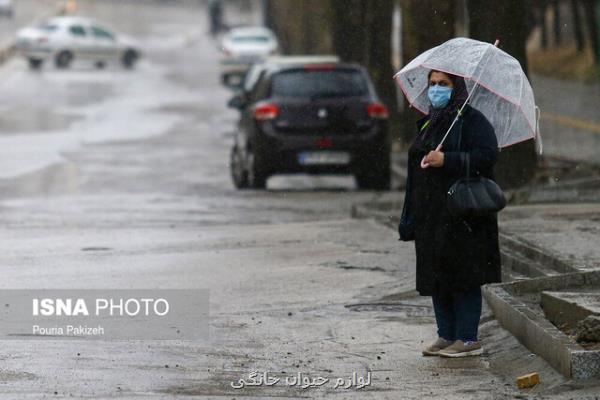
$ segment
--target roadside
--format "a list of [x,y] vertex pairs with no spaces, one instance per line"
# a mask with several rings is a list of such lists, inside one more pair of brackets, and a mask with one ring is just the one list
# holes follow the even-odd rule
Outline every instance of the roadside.
[[[125,27],[135,18],[146,22],[147,31],[139,33],[152,45],[147,64],[130,76],[113,71],[100,72],[101,79],[86,70],[41,71],[47,90],[65,94],[47,108],[52,112],[76,98],[75,110],[86,109],[74,122],[79,130],[61,127],[57,132],[113,138],[76,147],[62,154],[65,168],[56,179],[14,180],[9,188],[17,193],[2,201],[0,250],[4,288],[132,288],[210,288],[211,341],[208,345],[194,342],[47,340],[34,341],[20,336],[3,342],[0,398],[74,397],[109,398],[139,398],[243,396],[300,398],[417,399],[427,397],[453,399],[496,397],[510,399],[517,393],[510,382],[500,381],[490,370],[489,359],[449,360],[421,357],[421,348],[435,337],[432,309],[429,299],[415,296],[412,245],[398,243],[388,229],[373,222],[349,219],[350,206],[379,197],[377,193],[354,191],[344,178],[323,182],[315,178],[300,188],[283,176],[267,191],[236,191],[231,184],[226,162],[236,115],[224,108],[228,93],[219,86],[216,48],[204,35],[201,10],[178,8],[144,8],[132,15],[125,6],[94,4],[96,12]],[[281,378],[301,372],[334,380],[372,373],[371,386],[361,389],[291,389],[285,386],[233,389],[230,385],[255,370],[272,372]],[[143,122],[166,113],[166,122],[155,136],[125,136],[137,132],[154,132]],[[112,130],[123,117],[122,110],[129,111],[126,130]],[[22,98],[34,100],[36,90],[25,90]],[[18,192],[19,185],[30,185],[25,197]],[[21,90],[17,80],[7,94]],[[141,78],[154,79],[141,89]],[[49,137],[57,131],[44,131]]]

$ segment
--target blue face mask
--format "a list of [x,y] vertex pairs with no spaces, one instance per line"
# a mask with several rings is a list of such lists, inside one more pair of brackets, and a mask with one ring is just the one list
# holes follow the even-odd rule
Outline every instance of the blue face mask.
[[435,85],[429,87],[428,92],[428,97],[434,109],[439,109],[444,108],[449,102],[451,98],[452,92],[452,88],[445,86]]

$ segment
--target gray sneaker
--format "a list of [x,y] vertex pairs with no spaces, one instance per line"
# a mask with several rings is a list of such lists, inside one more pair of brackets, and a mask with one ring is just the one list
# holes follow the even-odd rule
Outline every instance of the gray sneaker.
[[446,348],[454,343],[454,341],[449,341],[442,338],[439,338],[429,346],[422,351],[423,356],[437,356],[442,349]]
[[484,352],[481,343],[478,341],[470,341],[464,342],[460,340],[456,340],[453,344],[439,351],[438,355],[442,357],[448,357],[453,358],[473,356],[480,355]]

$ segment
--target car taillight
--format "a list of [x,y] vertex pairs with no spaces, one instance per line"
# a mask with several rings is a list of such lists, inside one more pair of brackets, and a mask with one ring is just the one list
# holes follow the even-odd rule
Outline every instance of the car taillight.
[[316,146],[321,149],[327,148],[331,148],[333,144],[333,142],[331,138],[320,138],[315,141]]
[[40,37],[42,38],[38,38],[37,41],[39,44],[46,43],[48,42],[48,38],[46,37]]
[[390,116],[388,110],[386,106],[380,103],[372,103],[367,106],[367,112],[371,118],[380,119],[386,119]]
[[279,115],[279,111],[280,111],[278,106],[274,104],[264,104],[258,106],[254,108],[253,115],[255,119],[261,121],[270,120],[275,118]]

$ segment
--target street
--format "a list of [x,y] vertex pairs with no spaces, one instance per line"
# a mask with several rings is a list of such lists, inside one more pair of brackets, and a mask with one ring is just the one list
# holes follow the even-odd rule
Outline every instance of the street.
[[[399,192],[358,191],[352,176],[275,176],[268,181],[268,190],[235,190],[227,164],[238,112],[225,106],[232,94],[219,83],[219,50],[208,33],[206,10],[194,2],[147,2],[143,7],[133,1],[81,1],[80,12],[109,22],[116,29],[138,38],[145,56],[132,72],[115,65],[101,70],[83,62],[66,71],[47,65],[40,71],[30,71],[22,58],[14,57],[0,67],[0,190],[0,262],[3,267],[2,289],[209,289],[210,336],[209,341],[99,340],[14,337],[4,340],[0,357],[0,399],[69,398],[294,398],[413,399],[515,398],[514,371],[529,372],[526,362],[509,368],[500,352],[505,345],[524,358],[529,353],[497,325],[484,305],[482,339],[490,342],[488,356],[455,360],[421,356],[421,348],[437,337],[431,299],[416,295],[414,243],[399,242],[397,232],[372,220],[352,219],[352,205],[404,195]],[[235,389],[232,385],[256,370],[284,379],[299,373],[331,380],[371,374],[370,385],[360,389],[325,386],[301,389],[283,384]],[[557,373],[546,378],[559,381]]]
[[[134,72],[111,68],[100,72],[84,63],[67,72],[48,67],[40,72],[30,72],[23,60],[14,58],[1,68],[4,112],[1,154],[3,198],[1,259],[5,270],[2,288],[210,288],[210,344],[149,341],[66,341],[15,339],[3,342],[0,394],[4,398],[35,398],[46,395],[104,398],[119,396],[166,398],[169,394],[237,395],[230,383],[255,369],[283,373],[303,372],[328,376],[372,372],[374,392],[404,388],[419,349],[410,344],[433,336],[433,329],[420,323],[424,315],[429,322],[431,310],[423,304],[407,308],[407,315],[390,324],[385,312],[378,313],[382,322],[376,323],[372,313],[357,312],[344,306],[366,302],[413,288],[412,261],[409,250],[402,257],[394,233],[379,225],[350,219],[351,204],[372,199],[375,193],[353,191],[353,177],[276,177],[269,182],[270,191],[236,191],[230,182],[228,160],[236,114],[224,107],[230,94],[218,84],[218,52],[206,32],[204,9],[161,5],[142,7],[98,3],[88,6],[91,14],[111,21],[116,28],[136,34],[143,42],[146,58]],[[287,387],[258,388],[270,397],[291,395]],[[405,359],[380,351],[383,343],[396,343],[394,348]],[[405,327],[402,321],[416,313],[415,324]],[[355,395],[364,399],[369,389]]]

